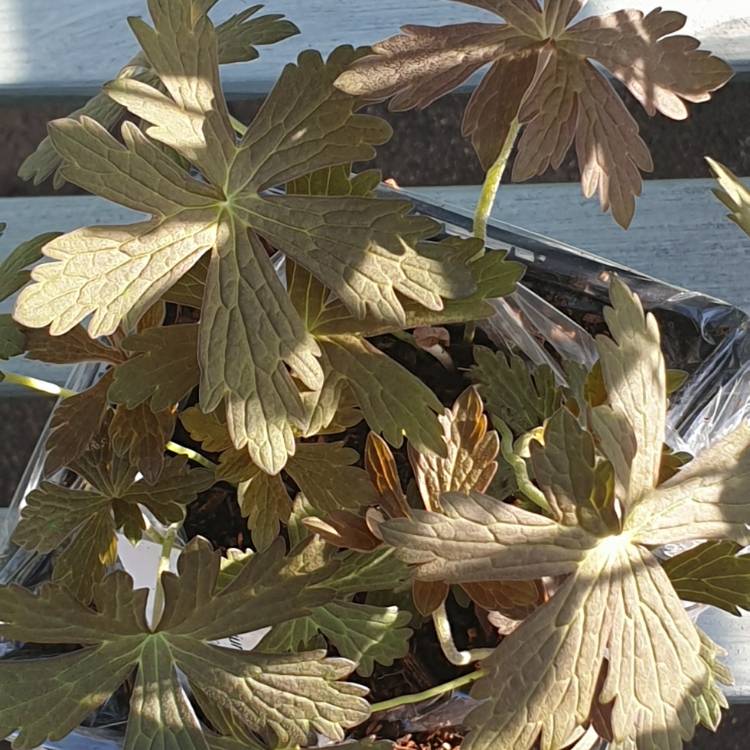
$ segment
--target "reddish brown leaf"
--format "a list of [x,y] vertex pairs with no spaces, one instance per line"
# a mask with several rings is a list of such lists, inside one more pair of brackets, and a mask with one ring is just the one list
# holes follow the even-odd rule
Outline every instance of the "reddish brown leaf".
[[485,170],[489,169],[499,156],[503,144],[508,136],[513,121],[519,112],[522,100],[534,77],[539,54],[534,49],[514,57],[504,58],[494,63],[472,95],[464,115],[462,126],[463,135],[470,138],[482,165]]
[[442,27],[418,26],[403,26],[402,33],[372,46],[374,54],[361,58],[337,79],[336,85],[351,94],[363,96],[371,100],[379,100],[393,97],[389,105],[392,110],[399,111],[415,108],[424,108],[465,81],[472,73],[498,56],[504,48],[508,34],[507,28],[493,24],[468,23]]
[[497,159],[516,119],[525,127],[513,173],[515,180],[524,180],[560,165],[575,138],[585,197],[598,193],[603,210],[611,210],[616,221],[625,227],[630,223],[641,187],[640,171],[652,170],[651,156],[638,134],[638,126],[607,81],[591,65],[596,60],[624,82],[650,115],[660,112],[675,119],[684,119],[688,112],[684,102],[704,102],[732,76],[731,66],[699,48],[699,42],[688,36],[671,36],[686,23],[683,14],[656,9],[647,15],[635,10],[590,18],[570,27],[584,4],[583,0],[547,0],[542,8],[537,0],[458,0],[499,15],[506,23],[431,27],[404,26],[404,33],[372,47],[375,53],[358,61],[336,81],[336,85],[352,94],[379,99],[391,97],[392,109],[423,107],[456,87],[484,62],[494,63],[471,99],[464,118],[463,132],[470,137],[485,170]]
[[137,332],[142,333],[148,329],[158,327],[162,325],[164,321],[166,313],[166,303],[162,300],[158,300],[148,309],[138,321],[137,326]]
[[339,547],[365,552],[371,551],[380,546],[381,541],[373,535],[369,528],[366,518],[350,511],[342,510],[331,513],[324,519],[316,517],[309,517],[301,519],[303,524],[330,544]]
[[422,616],[429,616],[444,602],[449,592],[449,588],[448,584],[440,581],[414,581],[412,588],[412,593],[415,606]]
[[112,380],[112,369],[96,385],[81,393],[67,398],[56,408],[50,423],[50,434],[47,441],[47,456],[45,462],[45,473],[50,474],[68,465],[83,454],[99,431],[107,411],[107,392]]
[[460,584],[473,603],[486,610],[500,612],[503,616],[516,620],[520,620],[526,617],[544,602],[544,588],[540,581],[498,581],[496,582],[477,582]]
[[629,225],[635,212],[635,197],[640,195],[642,182],[639,170],[652,172],[653,164],[648,148],[638,133],[638,125],[610,84],[589,62],[584,62],[581,72],[583,89],[580,94],[580,112],[576,140],[576,150],[581,173],[583,193],[588,198],[598,191],[602,210],[611,210],[616,221],[626,229]]
[[686,18],[682,13],[656,9],[647,15],[638,10],[624,10],[604,16],[586,19],[569,30],[561,44],[565,48],[574,48],[579,56],[597,60],[625,84],[651,116],[658,111],[671,118],[679,120],[687,118],[688,110],[683,101],[696,102],[708,101],[714,91],[722,87],[732,77],[732,69],[727,63],[704,50],[698,50],[699,42],[688,35],[666,36],[680,30],[685,24]]
[[587,0],[553,0],[545,2],[543,10],[544,23],[549,37],[555,38],[561,35],[582,9]]
[[483,412],[483,404],[475,387],[470,387],[461,394],[452,407],[439,418],[448,452],[445,458],[432,454],[419,452],[409,443],[408,454],[425,509],[440,512],[440,498],[443,493],[452,492],[469,493],[473,491],[482,492],[487,489],[497,470],[498,465],[496,459],[499,449],[499,439],[496,432],[487,430],[487,418]]
[[384,510],[392,517],[409,517],[410,509],[401,485],[393,453],[387,443],[376,433],[370,432],[366,441],[365,456],[365,466],[380,497],[380,502]]
[[156,413],[151,410],[148,404],[144,403],[131,410],[124,406],[118,406],[109,427],[109,432],[113,448],[118,455],[129,457],[130,464],[137,467],[147,481],[153,484],[158,480],[164,465],[165,445],[171,438],[174,431],[176,416],[174,409],[167,409]]
[[518,113],[519,122],[526,126],[519,142],[518,155],[513,167],[513,180],[523,181],[547,171],[548,167],[559,168],[573,141],[578,121],[578,102],[577,91],[580,86],[579,61],[571,56],[558,54],[552,47],[546,47],[537,58],[538,64],[524,102]]
[[419,347],[428,351],[434,347],[446,347],[450,346],[450,333],[445,327],[425,326],[421,326],[414,329],[413,335],[415,344]]
[[51,336],[47,329],[24,329],[28,358],[52,364],[70,364],[96,361],[114,364],[118,364],[126,360],[126,356],[122,352],[107,345],[96,339],[92,339],[80,324],[62,336]]

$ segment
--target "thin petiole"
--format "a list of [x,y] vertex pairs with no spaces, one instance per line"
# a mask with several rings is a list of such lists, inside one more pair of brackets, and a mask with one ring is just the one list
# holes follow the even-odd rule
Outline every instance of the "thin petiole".
[[475,237],[485,241],[486,237],[489,218],[514,145],[520,131],[520,124],[517,118],[512,122],[498,158],[487,173],[475,212],[473,229],[473,233]]
[[467,666],[473,662],[480,661],[488,657],[492,653],[493,649],[478,649],[462,651],[458,650],[453,639],[449,620],[444,601],[433,613],[433,622],[438,639],[444,654],[450,663],[459,666]]
[[406,705],[420,703],[461,688],[478,680],[487,675],[486,671],[480,669],[476,671],[439,685],[419,693],[401,696],[388,700],[372,704],[371,709],[372,714],[385,712]]
[[503,457],[513,470],[519,491],[529,500],[545,511],[551,512],[551,508],[541,490],[533,484],[528,475],[528,470],[525,460],[514,451],[513,436],[510,429],[504,421],[497,417],[493,417],[493,424],[501,436],[501,452]]

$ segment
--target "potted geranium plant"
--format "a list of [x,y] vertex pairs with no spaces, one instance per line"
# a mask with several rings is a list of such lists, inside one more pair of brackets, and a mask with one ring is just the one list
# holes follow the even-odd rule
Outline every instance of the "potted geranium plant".
[[[575,23],[579,0],[466,0],[501,15],[505,23],[413,28],[366,51],[340,46],[326,58],[310,50],[288,65],[249,126],[232,119],[221,89],[218,64],[254,58],[254,44],[272,42],[296,31],[281,17],[254,17],[255,7],[215,27],[208,15],[212,0],[149,0],[151,21],[130,20],[143,52],[84,110],[50,124],[49,141],[23,166],[24,175],[70,182],[150,217],[133,225],[91,227],[37,239],[16,250],[3,265],[3,293],[20,292],[13,315],[3,318],[3,353],[63,363],[100,362],[102,375],[89,389],[66,398],[53,416],[44,481],[26,497],[13,537],[18,546],[52,556],[51,580],[34,590],[15,585],[0,588],[0,637],[48,650],[19,649],[0,661],[0,733],[22,749],[66,736],[118,690],[128,698],[125,748],[219,748],[303,746],[367,734],[370,715],[415,699],[406,681],[381,688],[382,670],[425,648],[446,684],[421,685],[432,695],[476,681],[464,745],[470,748],[561,748],[605,738],[615,747],[678,748],[700,723],[715,729],[725,702],[718,685],[729,678],[716,646],[691,622],[680,597],[735,608],[748,602],[739,577],[718,594],[699,573],[708,556],[719,576],[737,569],[750,518],[750,428],[741,427],[695,458],[665,448],[668,395],[681,381],[665,364],[658,324],[623,282],[613,277],[596,367],[560,361],[561,376],[490,344],[472,324],[494,312],[488,301],[514,292],[524,267],[484,248],[487,217],[514,142],[521,134],[514,174],[523,179],[559,162],[575,139],[586,194],[595,192],[625,226],[651,159],[632,119],[594,59],[626,83],[648,111],[686,117],[685,101],[702,101],[729,79],[730,69],[688,37],[669,36],[685,22],[680,13],[628,11]],[[469,105],[464,126],[488,171],[472,237],[451,236],[397,195],[384,195],[376,171],[351,172],[391,135],[385,121],[360,111],[367,102],[390,97],[395,108],[426,105],[488,62],[493,64]],[[152,599],[118,564],[118,545],[161,544],[160,573]],[[742,224],[748,196],[724,174],[725,200]],[[666,543],[704,541],[666,564],[655,552]],[[126,109],[130,116],[116,136],[108,132]],[[174,546],[181,547],[176,572],[168,570]],[[226,642],[251,632],[260,643]],[[458,629],[450,614],[465,604]]]

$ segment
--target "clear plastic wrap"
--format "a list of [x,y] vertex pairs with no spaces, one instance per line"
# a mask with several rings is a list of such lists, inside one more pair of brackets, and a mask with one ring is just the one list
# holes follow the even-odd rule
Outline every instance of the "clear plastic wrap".
[[[661,325],[668,365],[689,372],[689,379],[672,405],[668,420],[673,447],[695,453],[736,426],[740,420],[750,414],[750,321],[742,311],[711,297],[680,289],[553,240],[498,222],[490,224],[488,247],[504,251],[528,267],[522,287],[510,298],[494,302],[497,314],[480,325],[491,339],[521,349],[535,364],[550,363],[560,379],[565,378],[556,357],[568,358],[590,366],[596,359],[593,336],[587,330],[605,330],[601,311],[607,302],[608,280],[616,272],[641,296],[644,306],[655,314]],[[33,586],[49,574],[48,558],[16,548],[9,540],[24,498],[40,481],[47,433],[45,429],[13,500],[5,525],[0,528],[0,585],[13,582]],[[465,693],[460,692],[423,704],[406,706],[378,717],[408,732],[432,731],[443,726],[459,726],[474,703]],[[121,746],[127,706],[117,695],[87,721],[87,725],[61,741],[46,743],[57,750],[113,750]],[[472,227],[470,217],[409,195],[418,210],[444,223],[448,234],[469,235]],[[97,380],[99,365],[82,365],[75,368],[67,387],[81,391]],[[10,644],[0,644],[0,658],[13,658],[16,649]],[[600,746],[588,736],[579,738],[579,750]]]

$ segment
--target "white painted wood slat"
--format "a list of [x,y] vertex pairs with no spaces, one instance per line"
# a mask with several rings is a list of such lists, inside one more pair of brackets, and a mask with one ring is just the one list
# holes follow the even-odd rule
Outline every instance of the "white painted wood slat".
[[[126,15],[146,15],[146,0],[0,0],[0,94],[39,95],[53,93],[90,94],[104,81],[110,79],[136,50],[136,43],[126,23]],[[267,91],[285,63],[295,58],[302,49],[313,47],[326,52],[341,43],[360,45],[369,44],[396,32],[401,24],[412,23],[437,25],[470,20],[492,20],[492,16],[480,10],[448,0],[377,0],[267,0],[267,11],[285,13],[301,27],[302,35],[262,50],[261,58],[249,64],[228,66],[224,74],[228,92],[247,96]],[[740,68],[750,62],[750,8],[745,0],[723,0],[711,3],[704,0],[592,0],[583,13],[601,13],[632,6],[647,11],[661,5],[685,12],[689,18],[686,30],[699,36],[711,50],[726,56]],[[222,0],[213,13],[220,20],[248,5],[244,0]]]
[[[584,199],[577,184],[503,185],[491,217],[561,241],[677,286],[711,295],[750,312],[750,276],[747,271],[750,254],[750,239],[726,218],[726,209],[711,193],[715,183],[709,179],[657,180],[645,182],[643,196],[638,200],[635,218],[629,230],[622,230],[609,215],[601,212],[597,201]],[[480,189],[477,185],[408,189],[434,202],[472,214]]]

